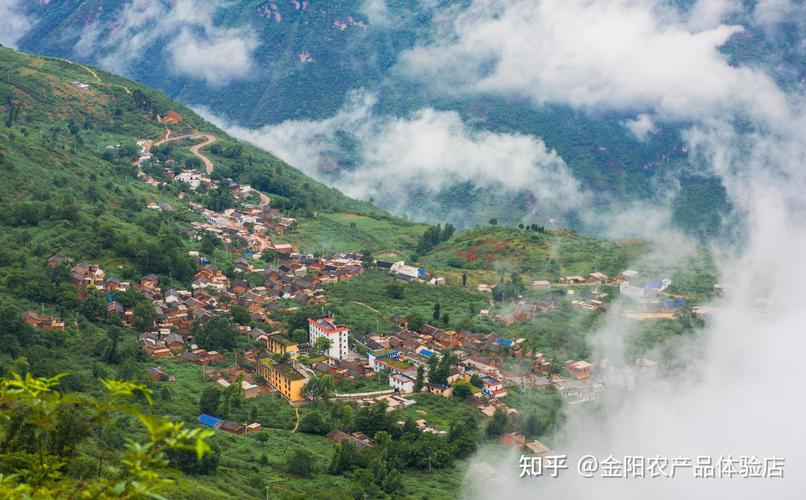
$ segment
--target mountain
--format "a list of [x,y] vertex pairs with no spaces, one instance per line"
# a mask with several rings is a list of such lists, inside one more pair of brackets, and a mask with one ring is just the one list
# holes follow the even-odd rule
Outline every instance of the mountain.
[[[0,431],[3,491],[47,497],[68,495],[99,477],[133,477],[132,471],[121,462],[126,459],[124,442],[143,438],[134,420],[154,425],[163,418],[198,428],[199,393],[218,387],[201,376],[201,368],[172,359],[150,360],[138,337],[152,325],[137,326],[141,312],[152,324],[156,309],[138,284],[142,278],[158,280],[163,290],[188,290],[200,263],[191,252],[200,252],[235,279],[232,260],[247,253],[208,235],[197,239],[195,225],[205,222],[202,206],[224,207],[229,176],[260,188],[260,196],[248,195],[243,204],[282,207],[281,215],[303,217],[303,228],[294,236],[301,246],[307,243],[304,223],[326,227],[339,236],[334,245],[354,249],[414,246],[424,226],[411,224],[319,184],[269,154],[235,140],[162,93],[98,69],[65,60],[39,57],[0,47],[0,174],[0,381],[3,421]],[[258,419],[269,427],[248,437],[220,433],[210,439],[216,454],[200,462],[187,449],[156,453],[146,469],[159,471],[158,482],[171,479],[168,498],[250,498],[257,495],[321,497],[323,490],[345,499],[353,482],[345,475],[324,475],[334,444],[322,435],[295,433],[295,410],[281,399],[267,396],[249,405],[238,403],[234,419]],[[48,384],[47,405],[37,404],[37,410],[58,412],[58,418],[17,425],[29,416],[18,410],[29,402],[7,383],[13,372],[34,377],[57,377]],[[162,183],[168,165],[202,167],[204,158],[214,163],[210,178],[225,187],[193,192],[180,182]],[[125,388],[110,399],[99,380],[118,378],[142,382],[133,408],[118,404]],[[406,478],[401,483],[428,496],[445,487],[443,478]],[[162,387],[152,406],[147,370],[169,370],[174,381]],[[299,453],[318,471],[315,478],[300,477],[286,465]],[[144,156],[138,140],[157,141],[176,136],[177,141],[151,146],[151,153],[163,162],[140,161],[140,174],[135,160]],[[44,481],[28,474],[44,456],[48,467],[64,467]],[[78,268],[107,273],[99,281],[103,293],[86,284]],[[37,455],[30,432],[40,428],[39,444],[59,441]],[[132,321],[115,317],[113,305],[134,311]],[[245,349],[253,345],[230,326],[229,335]],[[81,420],[99,404],[103,419]],[[460,474],[453,469],[450,488],[459,490]],[[106,288],[113,283],[132,283],[128,290]],[[334,248],[321,239],[315,241],[316,250]],[[141,495],[147,485],[129,485]],[[115,492],[129,488],[116,483]],[[234,364],[235,352],[225,351]],[[28,380],[31,387],[44,381]]]
[[[99,259],[131,268],[133,272],[155,272],[186,280],[192,272],[186,253],[193,245],[184,234],[195,216],[186,210],[156,211],[146,206],[159,201],[178,208],[187,206],[187,195],[175,186],[154,188],[138,179],[132,162],[138,155],[137,139],[158,139],[170,128],[175,137],[193,132],[215,136],[217,143],[210,147],[209,157],[216,163],[213,179],[229,179],[256,187],[271,198],[272,206],[316,220],[315,214],[348,213],[371,223],[386,236],[395,237],[396,227],[409,232],[418,230],[365,202],[356,201],[311,179],[266,152],[233,139],[185,107],[170,100],[163,94],[106,72],[64,60],[35,57],[8,49],[0,49],[0,106],[4,121],[0,138],[0,159],[4,181],[0,187],[0,222],[3,226],[0,265],[15,267],[16,279],[7,278],[6,286],[34,302],[52,302],[45,285],[34,287],[27,273],[28,263],[58,252],[79,259]],[[380,250],[387,242],[367,236],[360,227],[342,236],[342,245]],[[182,162],[193,157],[178,148],[164,147],[158,151]],[[176,116],[177,123],[160,123],[160,117]]]
[[[33,25],[17,44],[25,50],[101,65],[157,88],[185,104],[200,106],[231,124],[254,129],[302,120],[301,127],[339,115],[356,91],[377,96],[366,119],[406,119],[423,109],[457,113],[471,130],[539,138],[565,162],[581,188],[591,194],[584,207],[552,200],[527,182],[512,187],[493,175],[493,181],[462,179],[432,187],[426,175],[414,177],[400,187],[388,178],[362,178],[373,145],[353,129],[353,123],[330,125],[326,147],[318,154],[304,141],[322,140],[321,134],[312,133],[294,143],[295,150],[316,159],[297,166],[317,178],[360,196],[400,215],[435,222],[449,219],[465,228],[494,217],[505,223],[533,223],[566,225],[584,229],[579,211],[594,206],[596,211],[639,200],[667,200],[671,183],[676,191],[675,211],[679,225],[699,235],[714,234],[729,208],[719,181],[706,173],[683,175],[687,157],[681,132],[687,123],[656,123],[652,134],[639,139],[624,125],[634,118],[632,111],[582,110],[551,101],[539,106],[517,96],[441,92],[401,75],[401,54],[439,38],[445,18],[471,4],[465,0],[439,3],[353,0],[328,1],[239,1],[226,4],[158,1],[82,0],[74,2],[31,2],[25,6]],[[803,77],[802,56],[791,28],[782,37],[770,39],[759,25],[751,25],[722,48],[736,64],[766,64],[782,84],[794,85]],[[687,200],[706,193],[707,201],[692,207]],[[681,9],[690,7],[691,2],[675,2]],[[288,138],[284,128],[276,133]],[[703,206],[708,212],[699,218]],[[276,142],[265,143],[271,150]]]
[[[0,465],[4,489],[68,492],[132,476],[129,441],[143,438],[135,420],[152,426],[165,419],[190,430],[222,424],[208,438],[213,450],[201,461],[187,450],[170,450],[147,464],[148,474],[169,498],[324,498],[452,498],[460,495],[468,461],[477,451],[486,418],[460,397],[407,393],[417,405],[388,412],[385,402],[359,406],[352,395],[389,389],[387,374],[366,373],[361,362],[339,370],[306,343],[308,318],[329,311],[350,327],[349,345],[359,360],[374,341],[367,335],[398,330],[401,319],[480,340],[464,344],[480,354],[514,362],[506,340],[546,354],[557,364],[590,356],[585,338],[601,319],[600,308],[616,294],[616,282],[580,284],[577,296],[555,281],[569,273],[619,272],[638,259],[641,273],[669,275],[679,287],[671,290],[697,304],[713,292],[713,265],[706,254],[679,275],[643,259],[650,245],[643,241],[608,241],[541,227],[488,227],[456,232],[452,225],[429,227],[403,220],[314,181],[272,155],[232,137],[158,91],[81,63],[32,55],[4,48],[0,50],[0,169],[4,181],[0,187],[0,395],[4,418],[0,427]],[[243,370],[252,353],[265,367],[282,366],[287,380],[329,381],[344,399],[293,405],[274,394],[286,387]],[[520,412],[539,415],[542,437],[561,422],[562,399],[556,392],[512,387],[511,405]],[[685,315],[645,327],[635,341],[637,353],[693,331]],[[23,387],[48,383],[47,400],[28,421],[25,399],[10,381],[13,372],[30,375]],[[271,330],[282,345],[303,345],[294,363],[285,355],[266,352],[258,334]],[[254,221],[271,222],[269,247],[253,254],[248,238],[261,235]],[[515,300],[543,303],[545,310],[508,322]],[[373,443],[362,451],[326,437],[333,429],[354,432],[353,438]],[[386,263],[345,255],[320,258],[328,250],[359,251]],[[279,257],[281,241],[316,254]],[[105,388],[137,399],[131,406],[118,406]],[[265,391],[248,400],[242,375]],[[155,335],[174,346],[175,353],[149,346]],[[533,279],[553,279],[555,290],[527,286]],[[82,417],[98,407],[104,415],[89,425]],[[445,353],[439,369],[448,377],[452,357]],[[415,421],[425,418],[435,432],[420,432]],[[115,492],[141,487],[145,484],[115,485]],[[135,381],[138,385],[116,385],[115,378]],[[52,473],[30,474],[57,464]],[[243,431],[241,421],[260,425]],[[389,273],[394,261],[401,274]]]

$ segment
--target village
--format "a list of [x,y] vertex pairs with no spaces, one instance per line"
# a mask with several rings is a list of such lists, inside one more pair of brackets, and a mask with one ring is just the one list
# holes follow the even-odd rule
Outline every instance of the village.
[[[389,412],[416,404],[410,395],[423,392],[449,398],[461,393],[465,402],[489,418],[499,410],[515,421],[519,412],[504,402],[510,388],[556,391],[569,406],[597,400],[608,386],[630,386],[638,376],[652,376],[656,363],[641,358],[628,366],[609,366],[606,359],[595,365],[586,360],[568,360],[556,367],[549,356],[524,348],[524,338],[510,339],[497,334],[450,330],[426,324],[412,329],[402,313],[389,318],[397,329],[357,335],[324,310],[329,285],[349,280],[368,271],[387,273],[402,283],[417,282],[444,287],[445,279],[402,260],[393,262],[358,253],[339,252],[318,256],[302,253],[282,239],[299,221],[272,207],[268,196],[228,179],[216,182],[206,172],[165,170],[170,182],[187,184],[192,192],[203,185],[215,190],[223,183],[237,205],[217,212],[191,200],[187,206],[201,218],[193,223],[190,236],[198,241],[210,234],[222,241],[235,257],[228,277],[209,255],[189,251],[197,267],[189,290],[165,286],[157,275],[148,274],[133,282],[109,275],[97,265],[85,261],[75,264],[56,254],[47,261],[50,267],[70,265],[70,279],[81,297],[93,288],[105,296],[108,315],[133,328],[135,309],[118,301],[118,295],[132,289],[146,298],[153,310],[153,322],[139,334],[139,345],[156,363],[148,369],[148,377],[155,381],[171,381],[160,365],[162,359],[202,366],[206,379],[224,389],[239,385],[241,398],[282,397],[295,406],[317,398],[338,399],[368,407],[382,400]],[[565,276],[556,283],[538,279],[528,286],[531,292],[546,292],[543,299],[520,297],[496,314],[484,308],[478,314],[504,327],[530,320],[559,306],[561,297],[577,309],[594,312],[608,309],[607,293],[599,292],[599,285],[617,286],[621,294],[634,300],[635,308],[622,314],[638,319],[671,317],[684,299],[661,296],[671,281],[642,279],[637,272],[626,270],[614,279],[596,271],[588,276]],[[244,347],[227,354],[203,348],[193,333],[212,319],[232,312],[234,307],[246,312],[249,320],[236,326]],[[308,318],[306,335],[291,331],[277,316],[320,305],[322,315]],[[201,414],[199,423],[236,434],[260,431],[260,423],[230,422],[213,415]],[[35,328],[64,331],[62,319],[28,311],[23,319]],[[541,443],[510,432],[502,438],[502,443],[544,454],[549,450]],[[151,161],[151,141],[139,141],[138,178],[154,186],[162,183],[142,171],[143,163]],[[339,392],[346,380],[372,390]],[[423,418],[416,423],[422,431],[442,433]],[[311,390],[325,377],[333,383],[327,390]],[[155,210],[174,210],[163,202],[148,205]],[[366,447],[366,436],[344,437]],[[478,284],[479,292],[493,292],[493,285]]]

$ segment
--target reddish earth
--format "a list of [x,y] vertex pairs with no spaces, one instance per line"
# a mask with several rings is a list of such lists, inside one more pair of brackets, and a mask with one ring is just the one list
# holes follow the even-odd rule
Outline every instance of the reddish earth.
[[170,124],[174,124],[179,123],[183,120],[180,114],[173,110],[169,110],[164,118],[162,117],[158,117],[158,121],[162,123]]
[[475,252],[471,251],[463,252],[465,251],[459,251],[455,253],[459,257],[469,262],[474,262],[478,260],[479,256]]

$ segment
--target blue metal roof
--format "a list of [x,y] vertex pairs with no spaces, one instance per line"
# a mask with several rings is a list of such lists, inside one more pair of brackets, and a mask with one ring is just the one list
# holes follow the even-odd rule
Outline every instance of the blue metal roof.
[[513,343],[513,341],[508,339],[506,339],[498,338],[497,340],[496,338],[496,343],[502,345],[507,346],[511,346]]
[[219,425],[223,424],[224,420],[205,414],[203,414],[198,417],[198,421],[204,425],[214,428],[218,427]]
[[426,349],[421,349],[423,350],[419,351],[420,354],[425,357],[429,357],[429,358],[434,355],[433,351]]

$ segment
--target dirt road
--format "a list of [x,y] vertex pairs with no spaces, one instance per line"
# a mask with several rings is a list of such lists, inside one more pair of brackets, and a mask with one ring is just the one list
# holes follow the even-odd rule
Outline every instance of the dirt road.
[[208,146],[217,140],[215,136],[207,134],[203,137],[207,138],[202,142],[195,145],[190,148],[190,152],[201,160],[205,166],[206,171],[208,175],[212,173],[214,167],[212,161],[201,153],[200,150]]
[[217,140],[216,136],[209,134],[195,133],[172,137],[170,131],[166,129],[166,132],[160,140],[154,143],[154,146],[160,146],[168,142],[177,141],[185,139],[195,139],[204,138],[204,141],[195,145],[190,148],[191,153],[202,161],[208,175],[212,173],[214,167],[213,163],[208,157],[201,153],[201,149],[205,148]]
[[[153,146],[160,146],[168,142],[186,139],[197,139],[204,138],[204,141],[190,147],[190,152],[202,161],[209,176],[212,173],[214,166],[213,162],[200,151],[216,141],[217,137],[211,134],[195,133],[178,136],[171,136],[171,131],[166,128],[162,138],[153,144]],[[259,191],[255,190],[261,198],[257,207],[262,208],[270,204],[270,197]]]

